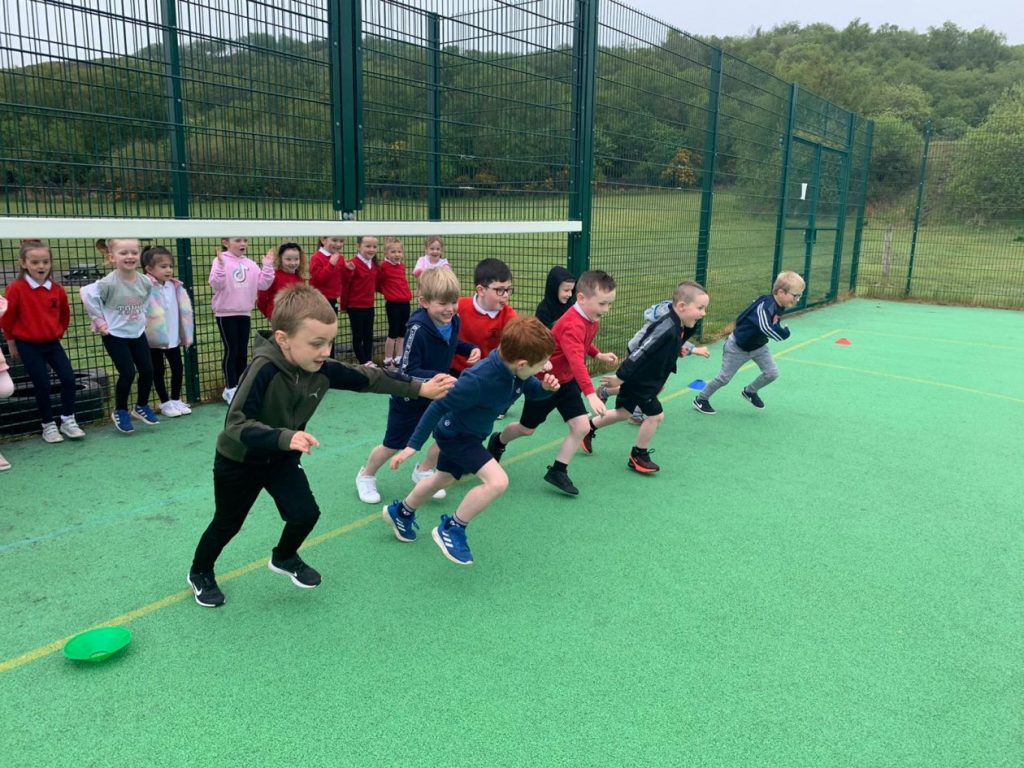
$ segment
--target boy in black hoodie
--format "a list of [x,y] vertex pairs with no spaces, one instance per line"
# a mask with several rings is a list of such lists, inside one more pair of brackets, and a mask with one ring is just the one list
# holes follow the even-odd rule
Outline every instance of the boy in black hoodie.
[[[456,312],[460,291],[459,281],[454,272],[448,269],[428,269],[420,274],[418,287],[420,308],[411,317],[406,327],[402,356],[399,360],[399,372],[418,381],[426,380],[442,372],[448,372],[455,354],[466,355],[471,366],[480,360],[480,349],[459,339],[460,319]],[[375,504],[381,501],[376,481],[376,473],[389,459],[405,447],[429,404],[427,400],[393,395],[390,400],[386,431],[382,443],[373,449],[356,477],[356,488],[361,502]],[[437,462],[436,452],[426,460],[433,466]],[[444,498],[446,492],[442,489],[434,498]]]
[[298,284],[277,294],[270,333],[257,336],[253,360],[243,373],[227,413],[224,429],[218,437],[214,465],[215,514],[198,544],[187,580],[200,606],[217,608],[226,601],[215,579],[214,565],[224,547],[238,532],[261,491],[267,489],[286,525],[267,565],[271,571],[288,576],[297,587],[312,588],[321,584],[321,575],[302,560],[297,551],[315,525],[320,514],[299,459],[321,443],[304,428],[330,388],[435,399],[444,396],[456,379],[443,374],[423,382],[369,368],[341,363],[330,358],[331,346],[337,331],[337,314],[318,289]]
[[575,303],[575,290],[576,278],[565,267],[555,266],[549,272],[547,276],[544,297],[537,307],[535,315],[547,328],[551,329],[556,321]]
[[650,459],[649,446],[658,427],[664,418],[664,411],[657,396],[665,384],[669,375],[676,372],[676,364],[682,352],[682,346],[693,333],[696,323],[705,316],[709,300],[707,292],[699,283],[682,281],[675,289],[669,311],[646,327],[639,342],[620,366],[615,375],[607,378],[609,387],[619,387],[614,410],[610,409],[590,421],[591,431],[584,439],[581,450],[589,454],[593,452],[593,441],[597,429],[629,418],[636,407],[647,417],[640,426],[635,445],[631,451],[627,464],[630,469],[641,474],[650,474],[659,471],[660,467]]

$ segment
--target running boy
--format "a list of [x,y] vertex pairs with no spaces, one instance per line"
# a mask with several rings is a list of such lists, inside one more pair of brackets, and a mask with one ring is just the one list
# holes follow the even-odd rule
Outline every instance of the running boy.
[[557,409],[570,429],[544,479],[565,494],[576,496],[579,492],[568,476],[567,466],[591,428],[589,422],[584,396],[595,414],[604,415],[606,407],[597,395],[586,366],[586,357],[590,356],[607,364],[615,364],[619,360],[614,353],[600,351],[594,344],[600,320],[610,309],[615,299],[616,285],[612,276],[602,271],[589,271],[582,274],[576,285],[577,302],[556,322],[552,330],[557,345],[551,358],[552,374],[559,380],[560,388],[556,396],[543,400],[526,402],[519,422],[510,424],[500,433],[494,433],[488,442],[488,450],[499,461],[508,444],[519,437],[531,435],[553,410]]
[[763,409],[765,405],[758,393],[760,389],[777,379],[780,374],[767,345],[769,339],[780,341],[789,338],[790,330],[779,323],[784,310],[795,305],[802,297],[805,286],[803,278],[793,271],[780,272],[775,281],[771,295],[763,295],[759,297],[740,313],[736,320],[734,329],[726,341],[723,350],[723,362],[718,374],[693,401],[694,408],[703,414],[712,415],[717,412],[710,402],[711,396],[719,389],[727,384],[746,361],[753,360],[761,371],[761,375],[741,391],[742,396],[757,409]]
[[696,323],[705,316],[709,300],[707,292],[699,283],[682,281],[676,288],[667,311],[645,327],[638,342],[613,376],[607,377],[609,387],[618,387],[615,408],[590,420],[591,430],[581,443],[584,453],[593,453],[593,440],[597,429],[628,419],[637,407],[646,416],[639,428],[636,444],[632,449],[627,464],[630,469],[642,474],[656,473],[661,468],[650,459],[649,446],[658,427],[664,418],[663,408],[657,396],[666,383],[668,376],[676,372],[677,359],[695,348],[687,341],[694,332]]
[[[460,292],[459,281],[454,272],[448,269],[433,269],[423,272],[419,279],[419,302],[421,306],[411,317],[406,328],[403,354],[399,361],[401,373],[416,380],[426,380],[438,374],[449,371],[453,356],[457,351],[467,356],[471,363],[479,362],[479,351],[459,339],[460,318],[455,312]],[[356,488],[361,502],[375,504],[381,501],[376,480],[376,473],[385,462],[405,447],[429,404],[425,399],[391,395],[386,430],[382,443],[374,448],[356,477]],[[438,499],[444,497],[445,491],[439,491]]]
[[268,565],[271,571],[288,576],[297,587],[312,588],[321,584],[321,575],[302,560],[297,551],[317,522],[320,512],[299,459],[321,443],[304,429],[329,388],[433,398],[443,397],[455,380],[444,374],[422,383],[376,370],[344,364],[329,358],[331,345],[337,330],[337,316],[325,297],[316,288],[296,284],[277,295],[269,333],[262,331],[255,341],[254,358],[241,377],[238,391],[229,406],[224,429],[218,437],[214,465],[215,514],[197,545],[188,580],[199,606],[218,607],[226,601],[215,580],[214,565],[224,547],[239,531],[261,490],[268,490],[286,524]]
[[406,447],[392,459],[390,466],[394,470],[421,448],[432,430],[440,450],[437,472],[419,481],[403,502],[396,500],[383,508],[382,515],[400,541],[409,542],[416,540],[415,511],[436,492],[453,484],[464,474],[474,473],[482,483],[468,491],[452,516],[442,515],[431,536],[445,556],[454,563],[468,565],[474,561],[466,539],[466,525],[504,493],[508,485],[507,474],[482,444],[498,415],[522,394],[531,402],[559,389],[558,379],[548,373],[540,381],[535,375],[550,369],[549,358],[554,348],[554,340],[549,330],[533,316],[513,319],[505,328],[499,348],[463,375],[445,399],[428,407]]
[[[508,266],[500,259],[488,258],[479,262],[474,269],[474,295],[460,298],[458,305],[458,314],[461,318],[460,339],[479,349],[482,357],[486,357],[499,345],[504,327],[516,316],[516,312],[509,304],[512,288],[512,273]],[[452,366],[452,374],[458,376],[471,365],[463,355],[455,355]]]

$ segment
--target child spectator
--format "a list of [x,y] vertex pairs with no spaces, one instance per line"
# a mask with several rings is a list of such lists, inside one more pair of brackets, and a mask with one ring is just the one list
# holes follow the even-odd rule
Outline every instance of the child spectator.
[[[145,333],[147,317],[147,305],[153,290],[153,282],[136,269],[140,263],[140,245],[137,239],[111,238],[105,241],[115,269],[106,276],[80,289],[80,296],[87,312],[92,319],[92,329],[102,335],[103,344],[118,373],[115,389],[115,409],[111,417],[117,430],[123,433],[133,433],[132,417],[148,425],[157,425],[160,421],[148,404],[153,378],[153,365]],[[128,401],[135,375],[139,375],[136,405],[129,412]]]
[[414,277],[418,277],[426,270],[438,268],[451,268],[447,259],[443,257],[444,245],[443,239],[439,236],[429,236],[424,243],[425,252],[423,256],[419,258],[414,268],[413,273]]
[[297,285],[287,288],[276,299],[270,332],[261,332],[256,339],[254,357],[241,381],[239,394],[229,406],[224,428],[218,437],[214,466],[215,515],[198,542],[187,580],[200,607],[218,607],[226,601],[215,580],[215,562],[226,545],[238,533],[260,492],[265,489],[274,500],[286,525],[267,565],[271,571],[288,576],[297,587],[312,588],[321,584],[321,575],[298,556],[298,550],[321,514],[299,459],[321,443],[304,429],[329,389],[385,393],[401,396],[437,398],[443,396],[454,382],[451,376],[437,376],[423,383],[383,372],[348,365],[329,359],[330,345],[337,332],[337,314],[320,292],[310,286]]
[[[194,337],[194,321],[191,300],[181,281],[174,278],[174,264],[173,257],[169,250],[161,246],[154,246],[143,250],[142,261],[145,272],[154,286],[147,308],[145,331],[152,363],[154,386],[160,400],[160,414],[171,418],[191,414],[191,408],[181,400],[183,373],[182,349],[191,347]],[[170,370],[171,384],[170,393],[166,388],[164,377],[164,365],[165,359]]]
[[235,393],[242,370],[246,367],[251,329],[251,313],[255,306],[258,291],[270,287],[274,279],[273,259],[271,255],[264,257],[262,268],[246,256],[248,240],[243,237],[222,238],[223,252],[216,257],[210,271],[209,282],[213,290],[212,307],[223,345],[222,367],[225,379],[225,387],[221,396],[229,405]]
[[270,319],[272,315],[275,296],[286,287],[290,285],[304,282],[306,271],[306,260],[304,252],[299,244],[292,242],[284,242],[276,250],[272,249],[266,254],[273,259],[274,273],[274,280],[268,289],[258,291],[256,305],[265,318]]
[[[10,397],[15,391],[13,381],[9,373],[9,368],[1,349],[0,352],[0,399],[5,399]],[[0,323],[2,323],[2,318],[6,312],[8,307],[8,303],[5,297],[0,296]],[[0,453],[0,471],[5,471],[11,468],[10,462]]]
[[406,274],[402,241],[396,238],[386,238],[384,245],[384,260],[380,263],[377,281],[377,290],[384,295],[388,329],[384,352],[384,364],[386,368],[397,369],[403,357],[403,340],[410,317],[410,303],[412,299],[412,293]]
[[[0,321],[13,360],[21,360],[32,383],[42,426],[42,439],[48,443],[61,443],[64,438],[79,439],[86,435],[75,420],[76,383],[73,369],[60,341],[70,324],[70,309],[65,289],[52,279],[52,255],[49,247],[40,240],[25,240],[19,250],[20,276],[6,288],[6,311]],[[49,368],[56,373],[61,385],[61,413],[59,428],[53,417]]]
[[547,276],[544,297],[537,307],[535,315],[550,329],[575,301],[574,291],[576,279],[565,267],[556,266],[551,268]]
[[696,282],[682,282],[676,288],[666,310],[657,314],[657,318],[645,325],[636,343],[630,342],[630,352],[614,376],[606,377],[612,387],[619,388],[614,409],[590,419],[590,430],[582,443],[583,452],[593,453],[593,441],[597,429],[628,419],[637,407],[647,417],[641,425],[626,465],[635,472],[647,474],[659,471],[660,467],[651,460],[649,446],[658,427],[665,417],[658,395],[670,375],[676,372],[677,359],[691,352],[707,355],[707,348],[698,348],[689,343],[697,322],[705,316],[709,299],[705,289]]
[[[318,239],[319,246],[312,256],[310,262],[310,284],[322,293],[336,311],[346,309],[347,282],[350,271],[343,255],[344,238],[336,236],[323,236]],[[332,340],[331,357],[335,357],[335,344]]]
[[[416,380],[427,380],[439,373],[448,373],[452,358],[457,350],[465,354],[475,363],[479,360],[479,351],[459,339],[460,318],[455,312],[459,298],[460,288],[456,275],[450,270],[430,270],[422,274],[419,280],[419,308],[412,316],[407,327],[404,353],[400,363],[400,372]],[[381,501],[375,477],[381,466],[406,445],[429,403],[421,398],[398,397],[394,395],[390,398],[387,426],[382,443],[372,450],[356,478],[356,488],[361,501],[374,504]],[[442,488],[436,497],[444,498],[445,492]]]
[[378,245],[377,237],[362,236],[357,238],[357,252],[349,262],[350,275],[348,281],[347,313],[351,324],[353,352],[358,362],[368,367],[376,367],[372,361],[373,351],[373,333],[375,297],[379,268],[376,256]]
[[557,345],[551,357],[552,373],[559,381],[560,388],[556,396],[543,401],[526,402],[519,422],[510,424],[500,433],[494,433],[488,442],[488,449],[499,462],[510,441],[532,434],[556,407],[569,428],[569,433],[563,441],[556,456],[543,479],[565,494],[576,496],[579,492],[567,474],[567,467],[590,428],[584,396],[595,414],[602,415],[606,407],[597,395],[585,363],[587,355],[607,364],[615,364],[619,358],[613,353],[600,351],[594,344],[600,320],[610,309],[615,299],[616,285],[612,276],[602,271],[587,271],[577,281],[577,302],[551,329]]
[[758,391],[778,378],[778,369],[767,346],[769,339],[779,341],[789,338],[790,330],[780,324],[782,312],[798,303],[803,294],[805,283],[801,276],[791,271],[784,271],[776,277],[771,295],[761,295],[741,312],[736,320],[734,329],[725,342],[721,370],[693,400],[694,408],[703,414],[712,415],[717,413],[709,400],[716,391],[727,384],[746,361],[753,360],[762,373],[741,391],[742,396],[757,409],[763,409],[765,405]]
[[440,451],[437,472],[418,482],[402,502],[397,500],[383,508],[382,515],[400,541],[409,542],[416,540],[415,511],[439,490],[445,489],[467,473],[475,474],[482,482],[468,491],[452,516],[442,515],[439,524],[432,532],[432,538],[446,558],[457,564],[468,565],[474,561],[466,538],[466,525],[503,494],[508,487],[508,475],[482,444],[498,415],[523,393],[528,404],[558,390],[558,380],[549,373],[539,380],[536,375],[550,369],[549,358],[554,348],[553,335],[534,316],[513,319],[504,330],[500,347],[463,375],[445,399],[428,407],[406,447],[392,459],[390,466],[395,469],[421,448],[432,430]]

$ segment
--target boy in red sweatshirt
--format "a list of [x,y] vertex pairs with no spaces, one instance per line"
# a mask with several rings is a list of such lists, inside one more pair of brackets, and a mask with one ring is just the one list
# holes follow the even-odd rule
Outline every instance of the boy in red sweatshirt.
[[561,445],[553,465],[549,466],[544,479],[565,494],[576,496],[579,492],[568,476],[567,466],[590,430],[585,397],[595,415],[603,415],[606,408],[596,393],[586,363],[587,355],[612,366],[619,361],[614,353],[600,351],[594,343],[600,320],[610,309],[615,299],[616,285],[612,276],[602,271],[588,271],[581,276],[576,284],[577,301],[551,328],[557,345],[551,358],[552,372],[561,386],[552,398],[526,402],[519,422],[508,425],[501,433],[492,434],[487,448],[498,461],[510,442],[520,437],[531,435],[553,410],[557,409],[569,427],[569,433]]

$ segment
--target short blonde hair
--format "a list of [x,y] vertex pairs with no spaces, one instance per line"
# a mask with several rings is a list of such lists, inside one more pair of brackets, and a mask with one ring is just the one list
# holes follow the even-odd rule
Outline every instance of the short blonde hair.
[[782,271],[776,278],[773,286],[772,293],[776,293],[781,290],[789,290],[800,285],[801,288],[805,287],[805,281],[799,274],[793,271]]
[[461,292],[459,280],[453,271],[449,269],[429,269],[420,274],[418,281],[419,296],[423,302],[453,303],[458,301]]
[[287,287],[275,296],[271,325],[271,331],[281,331],[290,336],[298,330],[304,320],[311,319],[326,324],[337,322],[337,314],[320,291],[306,284],[298,283]]
[[706,289],[699,283],[692,281],[684,281],[677,285],[673,295],[673,303],[684,302],[688,304],[695,302],[701,295],[708,295]]

